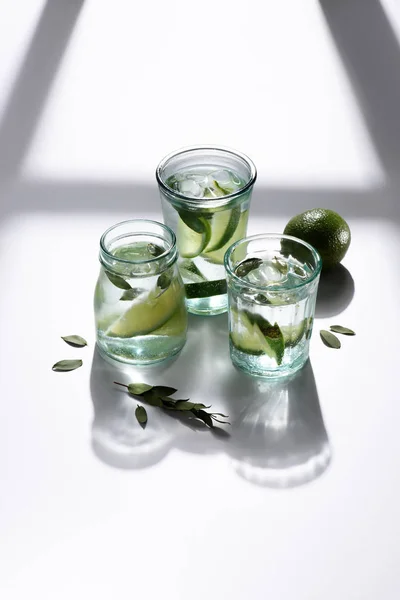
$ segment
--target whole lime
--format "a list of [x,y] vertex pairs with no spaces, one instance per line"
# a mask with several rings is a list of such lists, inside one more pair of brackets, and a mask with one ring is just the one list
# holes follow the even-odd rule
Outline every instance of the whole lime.
[[284,230],[284,234],[291,235],[301,239],[312,245],[320,253],[323,263],[323,268],[330,268],[335,266],[341,262],[345,255],[349,247],[351,239],[351,234],[350,229],[346,221],[337,213],[329,209],[323,208],[315,208],[306,211],[292,218],[287,224]]

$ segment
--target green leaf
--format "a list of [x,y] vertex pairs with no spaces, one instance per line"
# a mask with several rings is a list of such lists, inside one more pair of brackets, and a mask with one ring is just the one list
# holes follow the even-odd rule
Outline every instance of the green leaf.
[[164,406],[164,404],[162,398],[151,389],[141,394],[141,398],[150,405],[153,406],[160,407],[160,408]]
[[339,339],[332,333],[326,330],[320,330],[320,336],[322,340],[325,345],[331,348],[338,349],[341,347],[341,343]]
[[128,392],[133,395],[141,395],[146,392],[150,390],[152,390],[153,386],[143,383],[130,383],[128,386]]
[[168,396],[172,395],[176,392],[179,391],[175,388],[174,388],[166,386],[154,386],[153,388],[153,392],[160,395],[161,396]]
[[283,334],[279,326],[276,322],[272,325],[267,319],[265,319],[260,315],[251,313],[246,311],[247,316],[251,322],[256,324],[265,338],[270,352],[271,357],[275,358],[278,366],[281,365],[285,349],[285,343]]
[[128,301],[132,300],[136,298],[145,291],[144,289],[140,288],[130,288],[124,292],[120,298],[121,301]]
[[254,297],[254,301],[260,304],[262,304],[266,305],[271,304],[271,301],[263,294],[259,293]]
[[191,405],[194,403],[189,402],[189,399],[179,399],[175,400],[168,397],[160,397],[160,398],[162,402],[162,407],[168,410],[181,411],[191,410],[192,406],[188,407],[186,407],[186,403],[187,403]]
[[164,250],[160,247],[154,244],[150,243],[149,243],[147,247],[149,253],[155,257],[159,256],[164,253]]
[[215,415],[211,415],[211,417],[214,421],[222,424],[231,425],[231,423],[230,422],[221,420],[217,418],[216,417]]
[[332,325],[331,327],[330,325],[330,330],[340,334],[352,336],[356,335],[354,331],[348,328],[338,325]]
[[113,285],[120,289],[126,290],[130,290],[131,288],[130,284],[124,279],[120,276],[106,270],[104,271],[107,277]]
[[256,258],[250,258],[245,260],[236,267],[235,271],[235,275],[241,278],[245,277],[247,275],[252,271],[258,268],[262,263],[262,259]]
[[181,411],[189,411],[194,410],[192,409],[196,407],[194,403],[189,401],[190,400],[177,400],[175,403],[175,409]]
[[158,277],[157,282],[157,287],[158,287],[163,291],[165,291],[170,285],[172,281],[172,276],[171,272],[168,272],[168,271],[163,273]]
[[275,266],[280,273],[283,274],[287,274],[288,270],[288,263],[280,259],[275,256],[273,259]]
[[61,371],[59,372],[65,371],[63,372],[74,370],[82,366],[82,360],[61,360],[53,365],[52,370],[55,371]]
[[64,341],[71,346],[76,347],[83,347],[87,345],[87,341],[82,337],[78,335],[72,335],[68,336],[61,336]]
[[195,417],[201,420],[207,425],[211,428],[215,427],[214,426],[213,421],[211,417],[208,413],[203,410],[198,410],[194,409],[190,412],[195,415]]
[[135,411],[135,415],[138,422],[143,428],[145,428],[147,423],[147,414],[146,410],[143,406],[139,405],[138,405]]
[[211,408],[211,405],[209,405],[207,406],[201,403],[195,403],[194,405],[194,409],[198,410],[203,409],[207,409]]
[[206,232],[207,227],[202,218],[193,213],[186,211],[180,210],[178,212],[181,219],[187,226],[198,234],[202,234]]

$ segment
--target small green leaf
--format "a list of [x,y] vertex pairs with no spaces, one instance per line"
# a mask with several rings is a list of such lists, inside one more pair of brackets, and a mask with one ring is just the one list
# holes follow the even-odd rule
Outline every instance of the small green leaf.
[[61,336],[64,341],[71,346],[76,347],[83,347],[87,345],[87,341],[82,337],[78,335],[72,335],[68,336]]
[[245,260],[236,267],[235,271],[235,275],[242,278],[249,274],[252,271],[258,268],[262,263],[262,259],[256,258],[250,258]]
[[123,293],[120,299],[122,301],[127,301],[132,300],[136,298],[145,291],[144,289],[140,288],[130,288]]
[[227,421],[225,421],[218,419],[214,414],[212,415],[211,416],[211,417],[214,421],[222,424],[231,425],[231,423]]
[[211,417],[208,413],[203,410],[199,410],[193,409],[192,412],[196,417],[197,418],[201,420],[207,425],[211,428],[215,427],[214,426],[213,421]]
[[160,256],[164,251],[162,248],[154,244],[150,243],[149,243],[147,247],[149,253],[155,257]]
[[82,366],[82,360],[61,360],[53,365],[52,370],[55,371],[65,371],[63,372],[74,370]]
[[287,274],[288,270],[288,263],[282,260],[281,260],[275,256],[273,259],[275,266],[280,273],[283,274]]
[[162,398],[151,389],[141,394],[141,398],[150,405],[153,406],[160,407],[160,408],[164,406],[164,404]]
[[113,285],[120,289],[126,290],[130,290],[131,288],[130,284],[124,279],[120,276],[106,270],[104,271],[107,277]]
[[157,287],[164,291],[169,287],[172,281],[172,276],[171,272],[168,272],[168,271],[163,273],[158,277],[157,282]]
[[325,345],[331,348],[338,349],[341,347],[341,343],[339,339],[332,333],[326,330],[320,330],[320,336],[322,340]]
[[152,389],[153,386],[143,383],[130,383],[128,386],[128,392],[133,395],[141,395],[146,392]]
[[348,328],[338,325],[332,325],[331,327],[330,325],[330,330],[336,332],[334,333],[339,333],[345,335],[353,336],[356,335],[354,331]]
[[138,405],[135,411],[135,415],[138,422],[142,427],[143,428],[145,428],[147,423],[147,414],[146,410],[143,406],[139,405]]
[[263,294],[259,293],[254,297],[254,301],[258,303],[268,305],[266,304],[271,304],[270,300]]
[[177,400],[175,403],[175,408],[176,410],[185,411],[189,411],[194,410],[192,409],[196,407],[194,403],[189,401],[190,400]]
[[176,392],[179,391],[175,388],[174,388],[166,386],[154,386],[153,388],[153,392],[160,395],[161,396],[168,396],[172,395]]
[[211,408],[211,405],[209,405],[207,406],[201,403],[195,403],[194,405],[194,409],[198,410],[203,409],[207,409]]

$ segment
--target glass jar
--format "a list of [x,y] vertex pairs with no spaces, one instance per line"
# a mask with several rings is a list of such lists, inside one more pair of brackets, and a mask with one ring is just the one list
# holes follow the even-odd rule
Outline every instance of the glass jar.
[[202,315],[211,315],[225,312],[227,307],[226,282],[224,267],[224,255],[229,245],[246,236],[249,206],[253,187],[256,177],[256,169],[252,161],[244,155],[228,149],[203,146],[198,146],[180,150],[165,157],[157,167],[156,176],[160,191],[164,222],[176,232],[179,255],[179,267],[185,286],[189,312]]
[[154,221],[137,219],[123,222],[110,227],[102,236],[100,242],[100,272],[95,291],[94,308],[97,333],[97,344],[101,354],[122,362],[133,364],[149,364],[161,361],[178,353],[186,342],[187,320],[184,287],[177,265],[176,235],[166,226]]

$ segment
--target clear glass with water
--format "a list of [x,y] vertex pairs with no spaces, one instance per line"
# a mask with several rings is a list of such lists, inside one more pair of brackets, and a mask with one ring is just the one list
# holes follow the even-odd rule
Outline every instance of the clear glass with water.
[[302,367],[308,358],[315,308],[316,297],[322,263],[318,252],[311,246],[296,238],[279,234],[263,234],[243,239],[231,246],[224,257],[228,283],[230,348],[232,362],[241,369],[257,376],[278,377],[294,373]]
[[173,232],[163,224],[148,220],[131,220],[114,225],[103,234],[100,241],[100,272],[95,291],[94,306],[98,349],[102,355],[125,363],[142,365],[158,362],[177,354],[185,344],[187,327],[187,315],[184,288],[177,264],[176,238]]
[[176,232],[179,255],[179,269],[185,285],[188,311],[195,314],[210,315],[225,312],[227,307],[226,281],[223,263],[225,253],[229,246],[246,235],[249,208],[252,190],[256,177],[256,169],[251,160],[242,154],[227,149],[199,146],[178,151],[164,158],[157,168],[156,175],[160,190],[164,222]]

